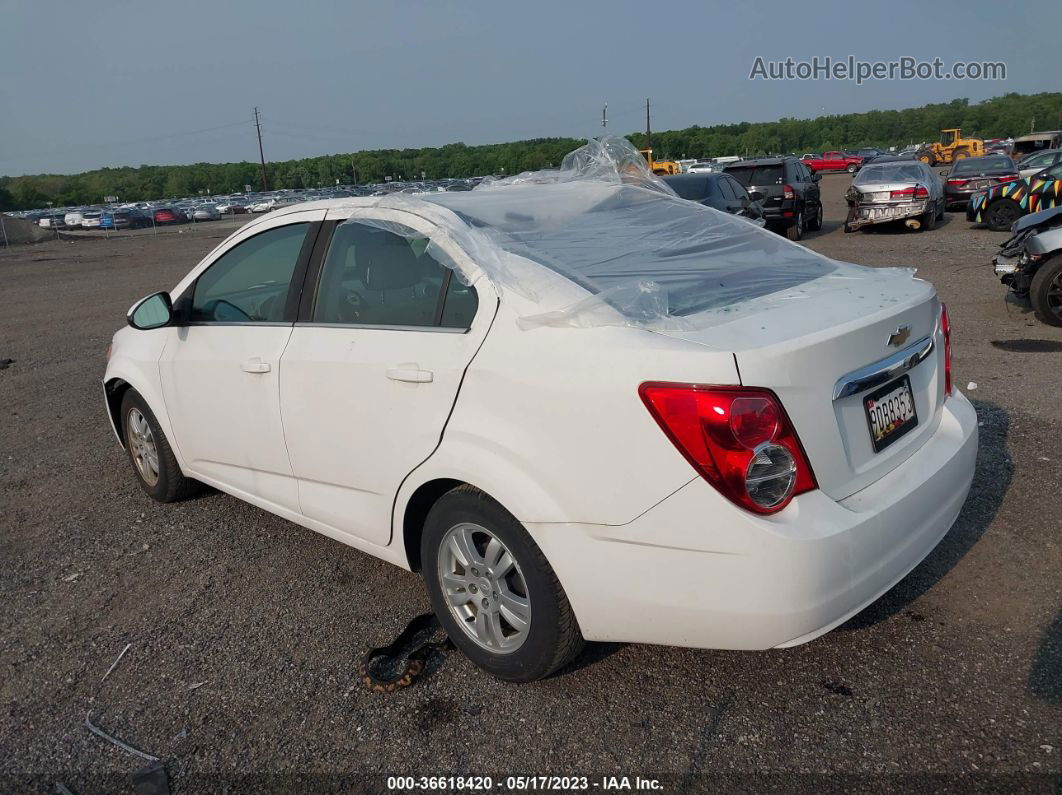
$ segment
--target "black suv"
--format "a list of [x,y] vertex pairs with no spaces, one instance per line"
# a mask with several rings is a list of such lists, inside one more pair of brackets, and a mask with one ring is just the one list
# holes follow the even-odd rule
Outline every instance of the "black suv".
[[821,228],[823,213],[818,182],[821,178],[795,157],[773,157],[736,162],[725,167],[724,172],[733,177],[748,190],[752,199],[762,201],[764,215],[768,226],[776,231],[785,233],[790,240],[800,240],[806,230],[817,230]]

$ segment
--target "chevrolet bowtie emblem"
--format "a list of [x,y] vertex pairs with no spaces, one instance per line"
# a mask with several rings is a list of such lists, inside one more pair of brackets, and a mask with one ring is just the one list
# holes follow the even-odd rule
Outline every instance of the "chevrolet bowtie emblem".
[[889,336],[887,344],[895,347],[899,347],[906,343],[910,336],[911,332],[911,326],[907,325],[903,325],[898,327],[895,332]]

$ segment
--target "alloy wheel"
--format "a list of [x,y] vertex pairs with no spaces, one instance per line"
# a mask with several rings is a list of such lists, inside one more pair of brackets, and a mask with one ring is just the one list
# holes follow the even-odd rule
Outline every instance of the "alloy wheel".
[[139,474],[147,485],[153,486],[159,481],[159,458],[152,430],[146,418],[138,408],[131,408],[127,415],[128,443],[130,453]]
[[493,653],[506,654],[516,651],[527,640],[532,618],[527,585],[518,563],[502,541],[483,526],[471,523],[460,523],[449,529],[440,543],[437,563],[439,579],[449,610],[466,634],[481,647]]

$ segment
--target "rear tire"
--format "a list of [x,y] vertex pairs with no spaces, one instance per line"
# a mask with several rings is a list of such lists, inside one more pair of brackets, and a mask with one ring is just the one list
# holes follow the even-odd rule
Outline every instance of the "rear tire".
[[952,154],[952,162],[953,164],[957,162],[962,159],[968,158],[970,155],[969,151],[965,149],[956,149]]
[[1017,203],[1008,198],[1000,198],[995,201],[985,210],[984,215],[985,222],[992,231],[1009,231],[1014,222],[1021,217],[1021,209]]
[[802,240],[804,228],[804,216],[802,211],[797,216],[796,221],[786,229],[786,235],[789,240],[796,242]]
[[542,679],[573,660],[585,645],[574,612],[554,571],[523,525],[488,495],[465,484],[443,495],[429,511],[421,541],[422,571],[433,610],[454,643],[479,667],[499,678],[514,682],[528,682]]
[[123,441],[137,479],[144,492],[157,501],[163,503],[179,501],[193,495],[201,488],[199,483],[184,476],[165,435],[151,409],[136,390],[130,388],[123,397],[120,413]]
[[1037,317],[1045,324],[1062,327],[1062,256],[1058,255],[1042,263],[1031,281],[1029,293],[1029,299]]
[[854,164],[849,164],[846,169],[849,174],[855,174],[857,170],[857,166]]

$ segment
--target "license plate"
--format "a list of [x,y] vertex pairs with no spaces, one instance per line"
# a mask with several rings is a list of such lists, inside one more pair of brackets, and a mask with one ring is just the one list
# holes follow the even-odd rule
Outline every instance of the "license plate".
[[875,452],[879,452],[913,429],[918,424],[909,377],[905,375],[870,394],[863,400],[872,442]]

